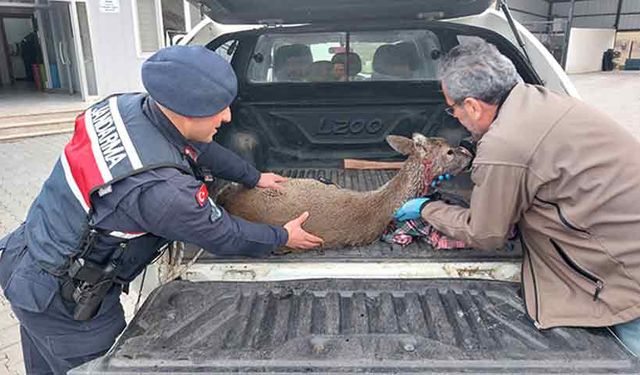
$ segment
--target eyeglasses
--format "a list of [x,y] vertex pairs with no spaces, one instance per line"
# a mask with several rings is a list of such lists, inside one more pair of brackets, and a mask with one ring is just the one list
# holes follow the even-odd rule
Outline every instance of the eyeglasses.
[[458,104],[453,104],[453,105],[445,107],[444,110],[449,116],[454,117],[455,106]]
[[444,108],[444,111],[449,115],[453,117],[455,117],[454,113],[455,109],[455,107],[463,103],[466,98],[461,101],[455,102],[451,105]]
[[444,110],[449,116],[454,117],[455,106],[456,106],[460,103],[455,103],[450,106],[445,107]]

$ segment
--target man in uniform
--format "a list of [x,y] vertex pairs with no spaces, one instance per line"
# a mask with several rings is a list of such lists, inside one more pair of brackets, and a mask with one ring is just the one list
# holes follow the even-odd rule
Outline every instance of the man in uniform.
[[105,353],[126,325],[119,299],[120,291],[151,261],[158,256],[160,248],[172,240],[188,241],[219,255],[262,256],[281,246],[306,249],[321,245],[323,241],[300,228],[309,214],[305,213],[281,227],[252,223],[229,215],[209,198],[205,182],[216,176],[241,183],[250,188],[278,188],[284,178],[274,174],[262,174],[238,156],[211,140],[221,124],[232,120],[229,108],[237,93],[236,77],[230,65],[215,53],[203,47],[176,46],[160,50],[142,65],[142,81],[149,94],[128,94],[112,96],[86,110],[76,120],[74,133],[20,227],[0,241],[0,284],[19,321],[26,371],[31,374],[61,373]]

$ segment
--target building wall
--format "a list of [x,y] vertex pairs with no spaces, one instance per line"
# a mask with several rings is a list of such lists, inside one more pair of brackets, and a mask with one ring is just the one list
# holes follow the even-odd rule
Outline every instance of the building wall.
[[600,71],[602,66],[602,53],[606,50],[614,47],[616,32],[614,29],[595,29],[573,28],[570,35],[566,72],[571,74],[593,72]]
[[[96,0],[88,0],[87,2],[93,50],[98,96],[103,97],[115,93],[144,91],[140,75],[141,65],[153,52],[139,52],[139,45],[136,34],[136,19],[134,11],[135,0],[119,0],[120,10],[116,13],[105,13],[100,10],[100,2]],[[166,6],[173,5],[172,10],[176,12],[188,12],[189,16],[188,20],[191,27],[201,21],[199,9],[191,5],[185,11],[183,1],[179,0],[181,4],[176,8],[174,2],[158,2],[158,6]],[[175,28],[180,28],[181,25],[171,25],[166,18],[164,27]],[[158,33],[158,38],[162,39],[162,29]],[[160,45],[164,45],[164,41],[160,40]],[[180,22],[185,22],[184,17]],[[162,14],[163,19],[166,14]]]
[[[617,8],[619,0],[591,0],[587,1],[577,1],[575,6],[574,19],[574,27],[585,28],[613,28],[615,24]],[[619,30],[636,30],[640,29],[640,0],[623,0],[623,4],[620,17]],[[560,17],[564,18],[568,17],[570,6],[570,2],[554,3],[552,12],[555,17]]]
[[508,4],[515,19],[522,23],[541,21],[546,21],[549,13],[549,3],[545,0],[509,0]]
[[625,0],[622,9],[622,13],[637,13],[635,14],[621,15],[619,28],[622,30],[640,30],[640,0]]
[[87,1],[94,58],[98,96],[103,97],[115,93],[143,91],[140,75],[140,68],[146,57],[138,55],[135,38],[133,9],[131,0],[121,0],[119,13],[102,13],[99,8],[99,1]]
[[[615,24],[616,14],[619,0],[582,0],[576,1],[574,17],[574,27],[585,28],[612,28]],[[546,0],[509,0],[508,3],[515,18],[522,23],[527,23],[547,20],[550,3]],[[619,30],[640,30],[640,0],[623,0],[619,25]],[[570,1],[552,3],[552,17],[567,18],[569,13],[570,5]]]

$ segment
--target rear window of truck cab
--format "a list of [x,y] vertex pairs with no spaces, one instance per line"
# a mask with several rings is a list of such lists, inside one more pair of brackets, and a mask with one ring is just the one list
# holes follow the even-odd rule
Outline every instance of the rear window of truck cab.
[[436,81],[438,60],[442,53],[442,47],[436,35],[428,30],[386,30],[384,31],[325,32],[297,34],[273,33],[260,35],[249,63],[247,74],[248,80],[253,83],[299,82],[394,81],[413,80]]

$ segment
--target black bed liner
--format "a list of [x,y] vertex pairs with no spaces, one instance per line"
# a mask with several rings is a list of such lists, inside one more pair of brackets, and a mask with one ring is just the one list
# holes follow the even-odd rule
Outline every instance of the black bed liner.
[[84,366],[74,373],[134,373],[157,372],[190,373],[200,372],[273,373],[376,373],[380,372],[425,373],[527,373],[602,374],[639,373],[638,362],[619,345],[605,329],[559,328],[541,331],[536,330],[525,314],[516,283],[470,280],[391,280],[308,280],[256,283],[175,281],[160,288],[151,295],[108,355]]

